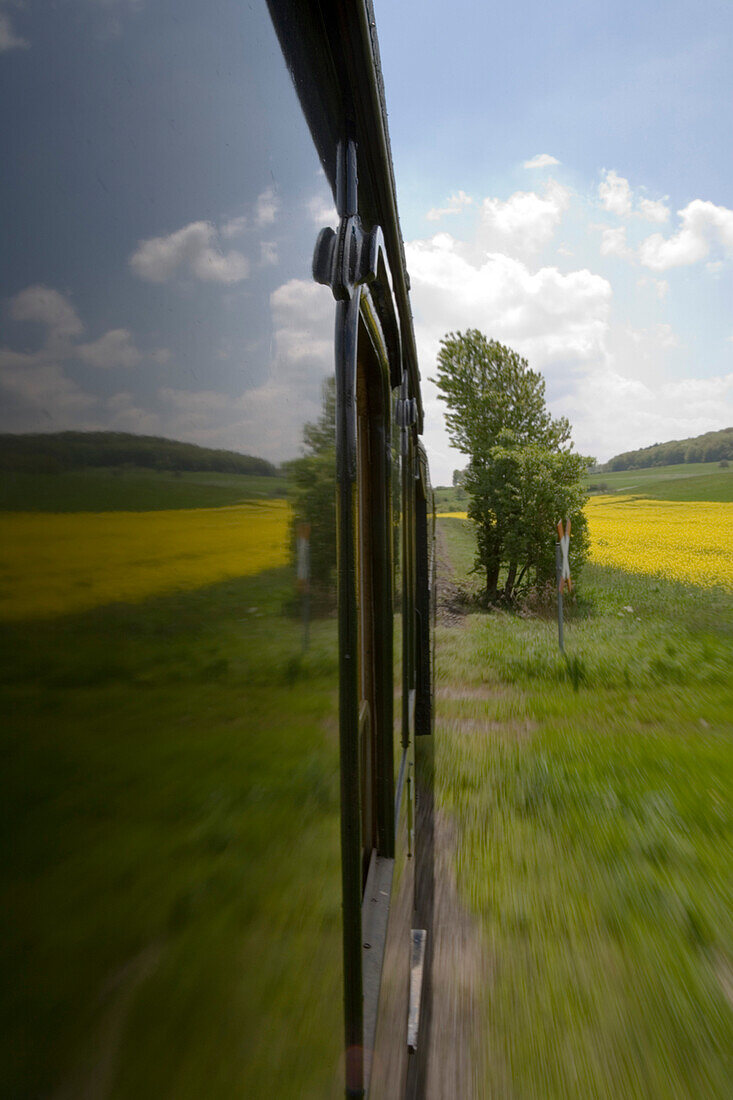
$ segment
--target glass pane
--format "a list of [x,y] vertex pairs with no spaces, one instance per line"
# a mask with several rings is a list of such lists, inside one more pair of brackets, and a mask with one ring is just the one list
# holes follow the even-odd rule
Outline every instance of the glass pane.
[[402,736],[403,732],[403,645],[402,630],[403,568],[402,497],[402,467],[400,430],[397,424],[396,407],[399,390],[393,394],[391,464],[392,486],[393,573],[394,579],[393,597],[394,609],[394,740],[395,782],[397,782],[403,754]]
[[316,231],[334,220],[333,204],[264,6],[195,0],[147,4],[51,5],[30,1],[12,10],[14,33],[25,45],[2,53],[0,140],[4,226],[0,360],[0,601],[6,752],[1,782],[10,842],[4,872],[2,1060],[6,1095],[200,1097],[340,1094],[341,1011],[333,441],[333,299],[309,274]]

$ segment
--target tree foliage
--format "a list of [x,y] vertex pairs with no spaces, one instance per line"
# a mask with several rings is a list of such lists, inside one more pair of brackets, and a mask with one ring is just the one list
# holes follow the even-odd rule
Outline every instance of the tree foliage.
[[656,466],[703,462],[721,462],[733,459],[733,426],[719,431],[708,432],[696,437],[656,444],[617,455],[610,459],[601,469],[608,472]]
[[310,556],[311,588],[319,602],[327,604],[333,601],[335,594],[336,540],[336,459],[335,448],[336,426],[336,405],[335,380],[329,377],[324,383],[322,393],[322,409],[318,420],[305,425],[303,431],[304,456],[289,462],[287,468],[291,484],[291,500],[293,508],[293,528],[292,545],[295,554],[295,531],[300,524],[310,524]]
[[464,333],[451,333],[441,341],[436,382],[449,411],[446,418],[450,440],[469,457],[464,486],[470,497],[468,514],[477,526],[477,569],[485,574],[487,599],[513,598],[522,586],[545,584],[555,576],[555,531],[558,520],[572,520],[571,566],[577,574],[588,552],[588,536],[583,506],[586,496],[582,479],[592,460],[574,452],[570,440],[570,426],[566,418],[553,418],[546,407],[544,379],[516,352],[472,329]]

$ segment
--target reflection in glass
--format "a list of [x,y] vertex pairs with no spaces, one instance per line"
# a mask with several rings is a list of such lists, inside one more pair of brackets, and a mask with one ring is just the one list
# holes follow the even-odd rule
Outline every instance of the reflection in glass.
[[[1,276],[3,324],[0,346],[0,587],[5,744],[2,790],[10,839],[4,869],[2,1089],[5,1095],[225,1097],[265,1095],[269,1089],[320,1097],[340,1092],[341,1008],[335,625],[332,570],[335,553],[327,438],[332,418],[333,300],[310,276],[311,253],[318,229],[333,219],[332,201],[264,8],[218,1],[119,6],[47,5],[31,0],[15,13],[25,47],[0,54],[0,78],[14,107],[0,121],[6,239]],[[296,578],[296,522],[310,524],[309,623],[303,634],[303,587]]]
[[393,559],[393,578],[394,635],[393,640],[394,684],[394,747],[395,781],[397,783],[404,750],[403,743],[403,646],[402,623],[403,578],[402,455],[401,431],[399,427],[396,409],[399,391],[395,391],[393,398],[391,445]]

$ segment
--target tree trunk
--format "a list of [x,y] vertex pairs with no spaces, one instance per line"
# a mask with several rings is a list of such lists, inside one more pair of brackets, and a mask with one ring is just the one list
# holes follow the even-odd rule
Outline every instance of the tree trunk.
[[516,582],[516,588],[519,588],[527,570],[529,566],[529,561],[523,567],[519,576]]
[[503,594],[505,600],[509,600],[512,595],[515,583],[517,571],[517,561],[511,561],[509,567]]
[[493,559],[488,563],[486,572],[487,582],[487,598],[490,603],[496,599],[500,566],[500,561],[497,559]]

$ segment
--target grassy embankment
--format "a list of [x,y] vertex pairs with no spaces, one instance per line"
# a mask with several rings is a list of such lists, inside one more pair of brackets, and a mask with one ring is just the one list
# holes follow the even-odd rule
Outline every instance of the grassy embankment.
[[[590,492],[608,494],[618,493],[654,499],[676,501],[708,501],[733,502],[733,465],[729,468],[721,468],[718,462],[708,463],[694,463],[655,467],[606,473],[595,473],[588,476],[587,482]],[[466,511],[469,497],[463,489],[452,487],[439,487],[435,490],[437,512]]]
[[591,474],[588,478],[588,485],[592,492],[629,494],[655,499],[675,501],[712,501],[733,502],[733,466],[722,469],[718,463],[689,463],[685,464]]
[[[251,577],[45,619],[5,622],[2,630],[3,766],[0,787],[5,825],[2,1039],[0,1090],[6,1096],[176,1097],[338,1096],[341,1007],[337,744],[334,715],[337,662],[334,622],[326,619],[312,623],[310,650],[302,657],[300,623],[285,610],[294,593],[291,570],[286,566]],[[229,480],[236,500],[252,491],[247,478],[198,475],[176,479],[150,474],[150,490]],[[214,484],[198,504],[218,503]],[[133,494],[129,501],[136,510],[147,505]]]
[[[484,930],[493,964],[483,986],[482,1050],[488,1096],[558,1100],[729,1097],[733,1042],[733,698],[729,676],[733,661],[733,618],[730,595],[590,565],[566,629],[567,662],[558,656],[555,620],[502,614],[469,614],[459,625],[439,627],[438,662],[437,775],[439,800],[456,822],[459,889]],[[466,522],[451,518],[438,523],[457,581],[465,580],[473,559],[473,536]]]

